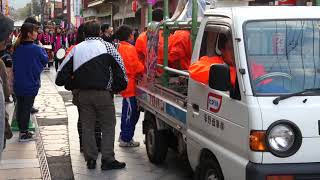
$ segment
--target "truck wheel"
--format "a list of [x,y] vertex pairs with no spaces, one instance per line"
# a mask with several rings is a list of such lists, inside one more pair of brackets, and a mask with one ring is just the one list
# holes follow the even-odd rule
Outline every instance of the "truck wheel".
[[197,177],[195,177],[195,179],[202,180],[224,180],[223,174],[220,167],[218,162],[213,158],[208,158],[210,159],[203,160],[203,162],[201,162],[200,167],[196,170],[199,171],[195,173]]
[[165,159],[168,151],[167,132],[164,130],[160,130],[162,131],[157,130],[157,125],[156,127],[155,121],[149,121],[147,127],[145,137],[146,135],[146,148],[149,160],[151,162],[155,164],[161,164]]

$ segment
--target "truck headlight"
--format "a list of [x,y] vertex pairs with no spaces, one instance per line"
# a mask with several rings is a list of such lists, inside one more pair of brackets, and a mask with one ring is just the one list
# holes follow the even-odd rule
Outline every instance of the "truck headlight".
[[301,133],[299,129],[296,125],[289,121],[284,120],[280,120],[270,125],[270,126],[267,131],[266,135],[266,143],[268,148],[270,152],[276,156],[281,157],[287,157],[291,156],[297,152],[301,145],[302,141],[302,137]]

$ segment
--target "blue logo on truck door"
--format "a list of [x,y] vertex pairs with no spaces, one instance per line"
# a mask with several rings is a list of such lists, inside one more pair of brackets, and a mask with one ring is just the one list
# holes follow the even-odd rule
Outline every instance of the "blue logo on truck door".
[[222,96],[219,95],[214,93],[210,93],[208,94],[207,103],[207,109],[212,112],[214,113],[218,113],[220,110],[222,102]]

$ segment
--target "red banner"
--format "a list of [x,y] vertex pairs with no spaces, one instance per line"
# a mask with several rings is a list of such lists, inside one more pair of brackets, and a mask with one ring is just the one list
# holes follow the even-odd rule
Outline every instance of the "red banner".
[[295,6],[296,4],[296,0],[279,0],[278,3],[278,5],[286,5]]

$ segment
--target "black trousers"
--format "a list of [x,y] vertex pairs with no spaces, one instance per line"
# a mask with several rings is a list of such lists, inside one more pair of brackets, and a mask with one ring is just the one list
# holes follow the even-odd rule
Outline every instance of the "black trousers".
[[16,96],[17,100],[17,107],[16,116],[18,124],[19,130],[21,132],[25,132],[29,129],[28,128],[30,117],[31,109],[32,109],[35,98],[35,96]]
[[59,60],[59,59],[55,57],[54,60],[54,64],[56,71],[57,71],[60,64],[61,64],[61,60]]

